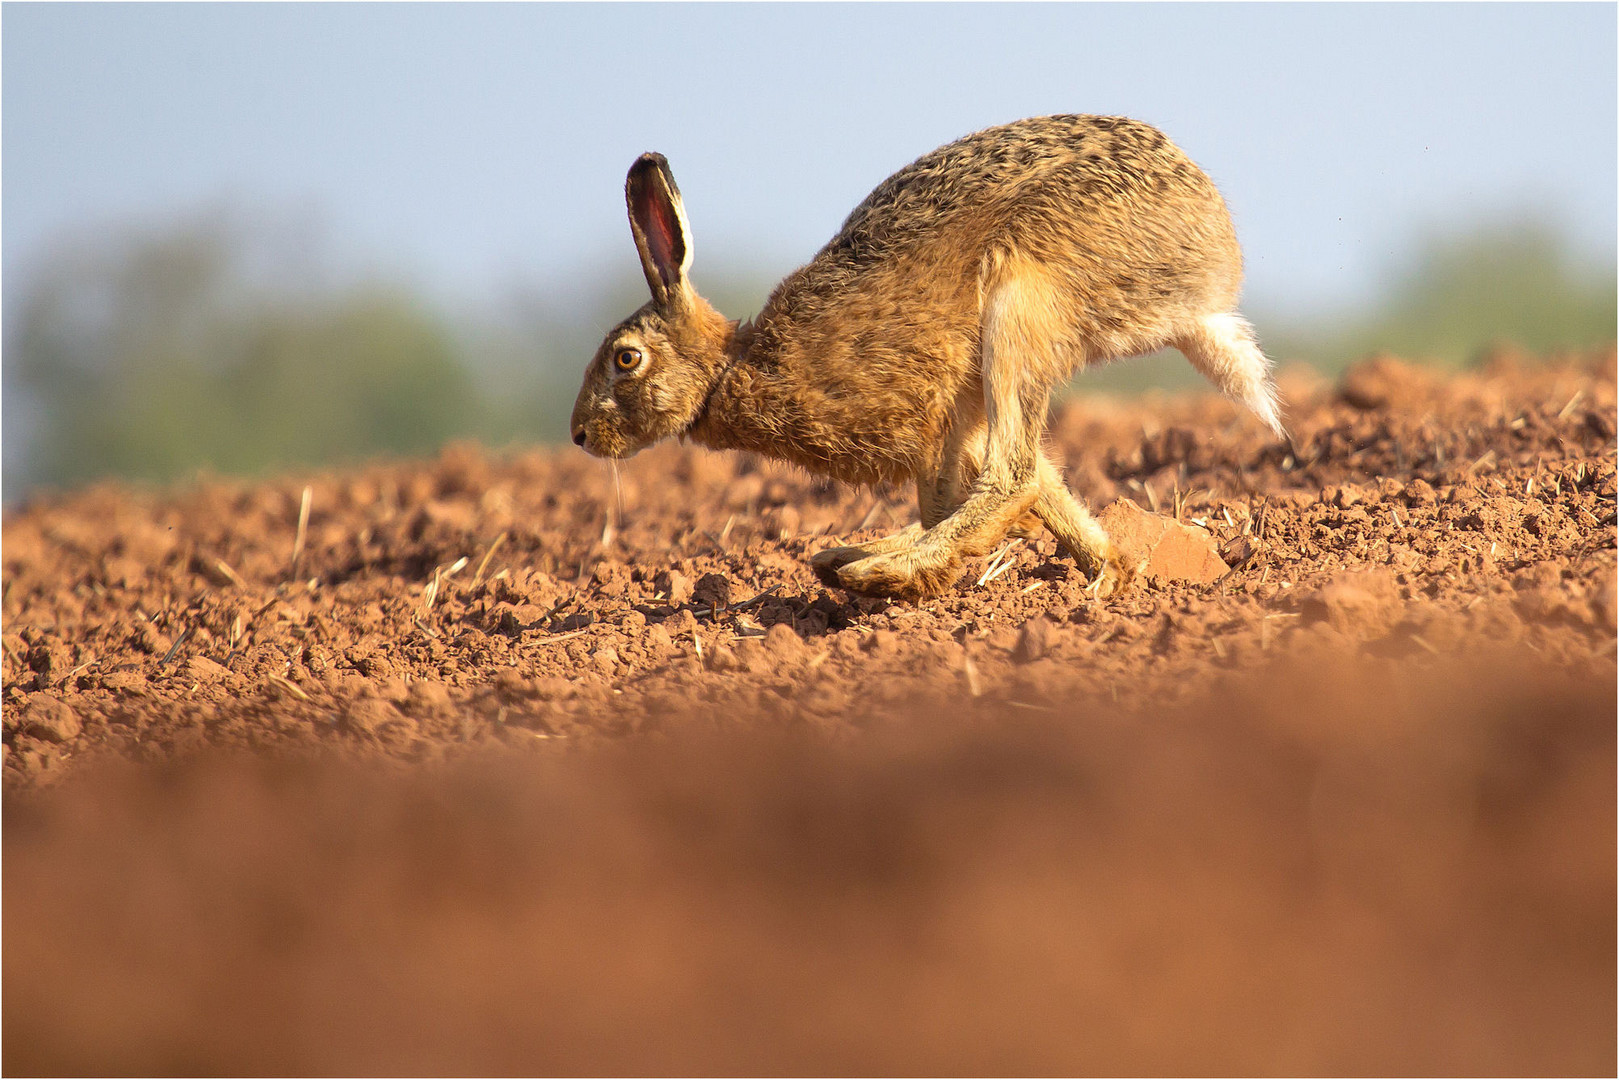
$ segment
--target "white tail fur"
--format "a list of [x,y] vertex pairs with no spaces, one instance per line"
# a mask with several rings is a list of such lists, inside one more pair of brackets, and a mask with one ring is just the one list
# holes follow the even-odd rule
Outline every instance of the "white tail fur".
[[1270,377],[1270,362],[1256,342],[1252,326],[1237,313],[1228,312],[1201,317],[1193,331],[1177,341],[1176,345],[1198,371],[1224,393],[1249,408],[1279,437],[1285,438],[1275,387]]

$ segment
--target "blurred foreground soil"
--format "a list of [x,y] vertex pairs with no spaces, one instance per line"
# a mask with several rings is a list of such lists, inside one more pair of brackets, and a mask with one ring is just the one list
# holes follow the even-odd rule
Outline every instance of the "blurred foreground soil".
[[4,1071],[11,1073],[1612,1073],[1615,1068],[1615,372],[1612,352],[1536,365],[1508,357],[1451,377],[1376,359],[1330,385],[1296,373],[1283,380],[1293,444],[1274,443],[1221,399],[1074,400],[1055,411],[1051,438],[1073,487],[1099,511],[1125,498],[1207,547],[1193,582],[1159,574],[1098,602],[1050,540],[1016,542],[941,598],[911,607],[826,591],[806,568],[810,552],[913,520],[911,494],[843,489],[770,463],[668,444],[612,469],[573,450],[499,456],[455,446],[434,461],[147,491],[112,484],[35,500],[4,519]]

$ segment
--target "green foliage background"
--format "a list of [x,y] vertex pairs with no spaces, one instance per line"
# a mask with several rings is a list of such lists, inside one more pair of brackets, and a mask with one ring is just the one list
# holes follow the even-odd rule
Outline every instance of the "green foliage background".
[[1564,233],[1547,220],[1528,217],[1483,224],[1464,232],[1431,234],[1419,240],[1410,254],[1392,268],[1380,296],[1370,308],[1315,326],[1288,327],[1282,319],[1275,338],[1282,355],[1298,355],[1333,373],[1371,352],[1387,350],[1405,358],[1453,366],[1469,363],[1491,343],[1511,343],[1537,355],[1561,348],[1603,344],[1616,338],[1616,279],[1613,265],[1595,265],[1576,257]]
[[[97,236],[54,252],[7,300],[4,358],[6,394],[21,394],[34,413],[27,441],[7,440],[4,488],[8,502],[35,484],[72,485],[107,476],[167,481],[203,469],[248,475],[288,466],[340,462],[380,454],[428,454],[453,437],[489,442],[562,442],[579,375],[603,330],[642,302],[637,280],[614,275],[586,311],[563,311],[541,291],[516,294],[492,311],[452,318],[397,282],[331,285],[309,258],[288,257],[272,228],[204,213],[160,228]],[[1607,343],[1617,335],[1615,266],[1579,259],[1562,231],[1544,218],[1526,217],[1422,236],[1387,274],[1381,295],[1361,309],[1304,319],[1260,312],[1255,320],[1268,351],[1279,360],[1303,360],[1330,374],[1379,349],[1442,365],[1464,365],[1490,344],[1512,342],[1534,353]],[[1072,390],[1122,392],[1198,385],[1198,377],[1178,354],[1166,353],[1082,374]],[[757,309],[772,284],[747,270],[718,268],[698,283],[724,312],[744,316]]]

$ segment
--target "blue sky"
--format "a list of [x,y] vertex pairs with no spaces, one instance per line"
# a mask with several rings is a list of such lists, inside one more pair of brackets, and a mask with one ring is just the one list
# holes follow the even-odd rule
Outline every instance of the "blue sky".
[[1056,112],[1124,113],[1158,124],[1218,181],[1231,203],[1249,262],[1249,300],[1272,309],[1325,309],[1364,297],[1417,229],[1530,208],[1554,214],[1589,254],[1612,259],[1616,232],[1616,7],[1611,4],[1076,4],[88,5],[7,3],[0,11],[3,37],[3,271],[7,301],[54,244],[132,219],[156,221],[214,201],[317,218],[345,272],[376,270],[463,305],[524,282],[564,297],[604,275],[639,281],[622,207],[623,172],[639,151],[658,148],[672,160],[696,236],[696,281],[706,265],[743,265],[780,275],[810,257],[872,186],[917,155],[966,132],[1022,116]]

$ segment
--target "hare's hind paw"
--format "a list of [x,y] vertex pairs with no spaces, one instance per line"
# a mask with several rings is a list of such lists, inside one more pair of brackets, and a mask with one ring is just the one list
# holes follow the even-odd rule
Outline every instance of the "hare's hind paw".
[[1121,593],[1132,583],[1135,577],[1135,568],[1124,560],[1119,553],[1115,552],[1110,554],[1104,559],[1100,568],[1085,589],[1096,598],[1103,599]]
[[885,596],[912,602],[941,594],[949,589],[959,575],[961,562],[955,558],[943,564],[921,561],[910,550],[888,554],[877,554],[840,566],[835,572],[838,584],[849,591],[874,596]]

